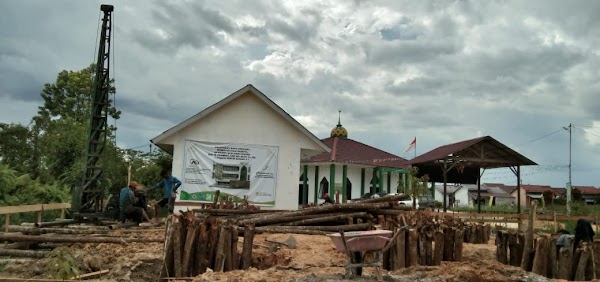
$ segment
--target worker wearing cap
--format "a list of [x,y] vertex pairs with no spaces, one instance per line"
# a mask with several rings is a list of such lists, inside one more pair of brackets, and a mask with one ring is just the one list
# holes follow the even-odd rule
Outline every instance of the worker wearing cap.
[[139,207],[133,205],[139,200],[135,197],[134,192],[135,190],[140,188],[140,185],[135,181],[131,181],[128,186],[121,189],[120,195],[119,206],[120,210],[119,219],[123,222],[127,219],[139,223],[143,220],[150,222],[150,220],[145,210]]
[[326,204],[334,204],[334,203],[331,199],[328,193],[325,193],[325,195],[323,197],[325,201],[323,202]]

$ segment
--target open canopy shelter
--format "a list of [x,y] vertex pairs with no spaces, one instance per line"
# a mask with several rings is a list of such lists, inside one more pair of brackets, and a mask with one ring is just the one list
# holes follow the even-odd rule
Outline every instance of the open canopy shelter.
[[[444,192],[444,200],[443,198],[444,212],[447,208],[447,182],[453,183],[478,184],[478,200],[481,196],[481,177],[486,169],[509,167],[517,178],[517,188],[518,192],[517,201],[518,212],[520,213],[521,209],[520,204],[520,167],[528,165],[537,165],[536,163],[489,136],[485,136],[442,146],[432,150],[408,161],[411,166],[417,167],[420,175],[428,175],[430,180],[436,182],[443,182]],[[481,207],[479,199],[478,202],[478,212],[481,212]]]

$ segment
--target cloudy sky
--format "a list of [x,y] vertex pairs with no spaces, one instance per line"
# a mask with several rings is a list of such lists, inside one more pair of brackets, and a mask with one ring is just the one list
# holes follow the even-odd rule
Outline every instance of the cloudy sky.
[[[569,132],[561,128],[572,124],[573,185],[600,185],[600,98],[600,16],[600,1],[287,1],[106,1],[115,6],[112,73],[117,87],[116,106],[124,113],[118,122],[117,141],[121,147],[147,149],[150,139],[248,84],[254,85],[320,138],[326,138],[338,120],[338,110],[342,111],[342,123],[349,131],[350,138],[407,158],[412,158],[413,153],[403,151],[416,135],[417,155],[445,144],[490,135],[541,165],[523,169],[523,183],[564,186],[568,179]],[[39,95],[44,83],[54,82],[60,70],[80,70],[93,62],[101,2],[89,1],[0,1],[0,122],[28,124],[42,102]],[[491,170],[484,174],[484,181],[516,185],[516,178],[506,170]]]

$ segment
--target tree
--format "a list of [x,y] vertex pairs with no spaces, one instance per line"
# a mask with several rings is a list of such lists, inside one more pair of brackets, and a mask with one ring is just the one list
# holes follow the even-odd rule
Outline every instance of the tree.
[[[86,124],[90,121],[91,107],[91,102],[93,97],[95,64],[90,65],[90,66],[79,71],[68,71],[64,70],[59,73],[54,84],[45,84],[40,96],[44,99],[44,105],[38,108],[38,114],[34,119],[34,123],[44,129],[46,124],[50,123],[53,120],[68,117],[72,118],[77,122]],[[114,106],[109,106],[108,111],[109,116],[115,119],[119,119],[120,113]],[[112,79],[109,94],[115,94],[114,82]]]
[[29,128],[20,124],[10,123],[12,124],[0,123],[0,159],[9,166],[17,171],[24,173],[28,172],[30,169],[30,156],[32,151],[31,136]]
[[554,192],[549,190],[542,192],[542,195],[544,207],[547,205],[551,204],[554,197]]
[[11,202],[15,195],[16,182],[17,178],[14,170],[9,167],[9,165],[0,163],[0,206],[5,205],[9,202]]
[[413,201],[413,208],[417,207],[416,206],[416,198],[430,193],[430,190],[427,185],[429,180],[429,175],[424,175],[420,177],[416,177],[419,173],[417,167],[411,167],[407,170],[409,170],[409,179],[408,183],[404,183],[404,181],[399,181],[398,188],[399,190],[404,191],[404,193],[410,194]]
[[[91,103],[93,96],[94,71],[95,67],[92,65],[79,71],[60,71],[54,84],[45,84],[40,96],[45,100],[43,106],[39,107],[37,115],[32,118],[32,125],[32,176],[40,179],[45,183],[50,183],[55,180],[60,180],[71,185],[80,181],[83,174],[89,130],[89,124],[91,113]],[[109,106],[107,110],[108,115],[114,119],[119,119],[120,113],[114,106]],[[111,135],[117,129],[111,126],[107,134]],[[115,87],[110,87],[110,93],[115,94]],[[105,161],[104,165],[108,165]]]
[[573,188],[571,192],[572,196],[572,201],[575,202],[579,202],[583,201],[583,196],[581,190],[577,189],[578,188]]

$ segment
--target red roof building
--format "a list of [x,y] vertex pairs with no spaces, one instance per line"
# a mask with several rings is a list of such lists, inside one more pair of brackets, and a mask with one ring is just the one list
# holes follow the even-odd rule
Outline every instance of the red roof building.
[[339,200],[357,198],[367,193],[395,193],[404,181],[408,166],[406,159],[363,143],[348,138],[348,132],[338,120],[337,126],[333,128],[330,137],[320,140],[330,148],[330,152],[326,152],[313,156],[307,157],[301,160],[302,172],[300,188],[306,186],[308,191],[300,193],[305,199],[299,199],[299,203],[309,202],[318,203],[327,192],[332,198],[337,192],[340,196]]

